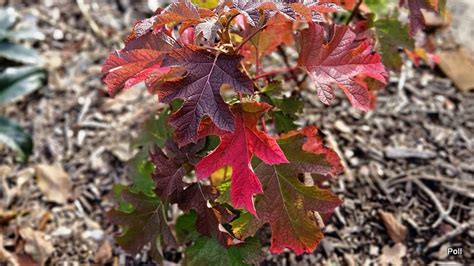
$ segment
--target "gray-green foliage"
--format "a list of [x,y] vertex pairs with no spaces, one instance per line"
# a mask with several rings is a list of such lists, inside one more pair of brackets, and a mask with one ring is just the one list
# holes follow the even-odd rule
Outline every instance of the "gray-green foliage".
[[[42,67],[38,66],[40,59],[38,52],[34,49],[26,45],[25,41],[36,41],[44,39],[44,35],[37,29],[34,21],[21,16],[12,8],[0,9],[0,105],[20,99],[42,87],[46,80],[46,73]],[[33,146],[32,137],[18,123],[11,119],[6,117],[0,117],[0,141],[17,152],[17,160],[22,161],[26,161],[28,157],[32,152]]]

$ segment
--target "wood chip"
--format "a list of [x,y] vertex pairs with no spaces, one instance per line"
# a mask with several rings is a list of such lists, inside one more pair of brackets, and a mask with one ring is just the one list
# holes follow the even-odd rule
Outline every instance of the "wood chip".
[[385,149],[385,156],[390,159],[432,159],[436,157],[436,153],[435,153],[431,151],[425,151],[416,149],[399,147],[389,147]]

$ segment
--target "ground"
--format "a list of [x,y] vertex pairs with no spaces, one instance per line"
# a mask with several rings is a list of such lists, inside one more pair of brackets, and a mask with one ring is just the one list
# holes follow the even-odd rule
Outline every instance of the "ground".
[[[147,251],[136,258],[129,257],[114,243],[113,236],[118,230],[109,223],[104,214],[114,205],[110,195],[113,184],[128,182],[126,162],[131,156],[128,145],[148,116],[161,108],[154,97],[150,97],[141,88],[135,88],[113,99],[105,95],[100,73],[101,65],[108,52],[119,47],[122,38],[136,19],[150,15],[146,1],[106,0],[100,1],[31,1],[12,1],[20,12],[37,17],[40,29],[48,36],[38,47],[49,73],[48,85],[24,99],[0,108],[0,114],[15,118],[34,135],[34,155],[23,165],[16,164],[10,151],[0,147],[1,206],[2,214],[1,226],[2,234],[0,255],[15,253],[21,263],[30,264],[33,258],[51,264],[63,262],[123,264],[127,261],[148,262]],[[402,261],[420,265],[439,261],[463,264],[474,263],[474,241],[474,92],[459,92],[438,69],[416,68],[408,64],[402,74],[391,77],[389,85],[378,94],[378,106],[374,112],[362,113],[351,108],[342,95],[333,106],[323,106],[312,91],[306,92],[307,106],[302,124],[316,124],[325,135],[327,142],[340,153],[347,170],[331,185],[344,202],[324,229],[326,237],[313,254],[297,256],[288,251],[277,257],[269,253],[268,231],[262,230],[259,235],[264,245],[265,265],[366,264]],[[447,248],[463,248],[463,256],[447,255]],[[65,177],[63,184],[48,183],[50,175]],[[455,5],[454,10],[464,10]]]

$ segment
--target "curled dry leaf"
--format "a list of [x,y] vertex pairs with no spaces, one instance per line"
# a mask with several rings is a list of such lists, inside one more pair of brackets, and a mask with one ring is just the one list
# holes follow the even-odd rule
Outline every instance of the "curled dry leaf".
[[44,232],[34,230],[28,227],[26,227],[19,230],[20,235],[25,242],[25,246],[24,248],[26,253],[30,255],[41,265],[45,265],[46,261],[49,257],[54,251],[54,247],[50,241],[46,240]]
[[395,243],[399,243],[404,242],[406,235],[406,231],[407,231],[406,227],[397,220],[392,214],[381,210],[380,209],[379,214],[384,223],[386,229],[390,237]]
[[106,264],[106,263],[110,262],[110,261],[112,257],[112,248],[111,244],[108,240],[104,240],[106,241],[103,241],[94,257],[94,261],[99,264],[102,265]]
[[380,265],[386,266],[391,265],[397,266],[399,265],[403,265],[403,261],[402,260],[403,258],[406,254],[406,246],[400,243],[398,243],[391,247],[387,245],[383,247],[382,251],[382,255],[379,256],[379,261]]
[[60,204],[65,204],[70,197],[72,193],[72,185],[68,174],[59,166],[54,166],[43,164],[39,164],[35,166],[38,187],[48,200]]

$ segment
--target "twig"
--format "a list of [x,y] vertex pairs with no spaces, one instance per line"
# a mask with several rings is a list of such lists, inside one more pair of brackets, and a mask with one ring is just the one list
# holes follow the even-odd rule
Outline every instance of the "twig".
[[245,43],[246,43],[257,34],[263,30],[268,26],[266,25],[263,26],[245,38],[239,45],[235,50],[234,53],[238,53],[239,51]]
[[[425,174],[420,176],[412,175],[407,177],[403,176],[399,176],[396,178],[391,178],[386,181],[388,185],[388,187],[390,187],[397,184],[402,183],[409,181],[411,181],[414,179],[421,179],[433,181],[441,182],[445,187],[449,185],[448,184],[453,186],[464,187],[468,189],[470,188],[474,189],[474,181],[464,180],[455,179],[451,179],[443,177],[438,177]],[[449,190],[450,188],[447,187]]]
[[432,227],[436,227],[438,222],[440,219],[445,221],[455,226],[459,226],[459,222],[458,222],[451,217],[449,215],[450,211],[445,210],[443,206],[437,197],[423,182],[418,179],[413,179],[413,181],[432,201],[437,209],[439,213],[439,218],[432,226]]
[[466,222],[457,226],[456,228],[449,232],[439,237],[435,238],[430,241],[425,249],[425,251],[436,248],[436,247],[440,246],[446,242],[460,235],[465,231],[471,227],[474,226],[474,222]]
[[14,255],[7,250],[3,247],[3,232],[0,233],[2,233],[2,237],[0,237],[0,261],[7,263],[9,265],[16,266],[20,265]]
[[358,14],[359,10],[360,7],[363,2],[363,0],[358,0],[357,4],[355,6],[346,22],[346,25],[349,25],[355,17]]
[[269,76],[273,76],[278,74],[286,72],[290,72],[298,68],[296,67],[298,66],[294,66],[292,67],[285,67],[276,69],[271,71],[256,75],[253,79],[255,80]]
[[[327,137],[327,140],[330,147],[337,153],[341,160],[341,163],[344,169],[344,175],[346,179],[350,182],[354,181],[354,176],[351,170],[348,165],[346,160],[335,139],[331,132],[327,130],[328,131],[324,131],[324,133]],[[345,186],[343,181],[342,178],[339,178],[339,184],[341,191],[345,191]]]
[[401,101],[398,104],[394,109],[394,112],[397,113],[409,102],[406,95],[405,96],[404,90],[407,77],[407,66],[405,65],[403,65],[401,71],[400,77],[397,88],[398,92],[398,97],[399,97]]
[[103,32],[93,18],[89,11],[89,7],[84,3],[84,0],[76,0],[77,6],[78,4],[79,9],[88,23],[94,33],[97,37],[101,38],[104,43],[107,41],[107,36],[104,31]]
[[[278,46],[277,48],[279,53],[282,57],[285,64],[288,68],[292,67],[289,60],[288,56],[282,46]],[[296,74],[295,74],[294,70],[291,70],[289,74],[290,74],[291,79],[292,79],[296,82],[297,86],[301,85]]]

